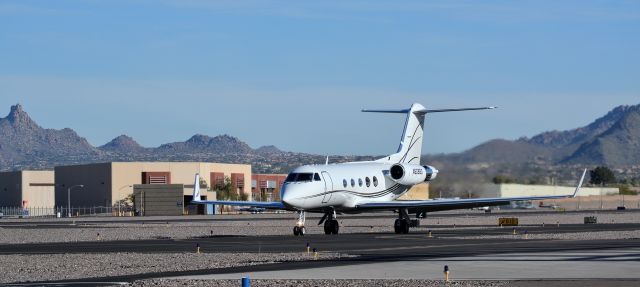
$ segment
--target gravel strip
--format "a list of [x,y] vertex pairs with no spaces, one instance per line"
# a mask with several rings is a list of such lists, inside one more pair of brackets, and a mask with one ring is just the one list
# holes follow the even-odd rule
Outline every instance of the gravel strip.
[[[494,287],[505,286],[509,284],[509,281],[453,281],[446,283],[441,280],[345,280],[251,280],[251,286],[256,287],[263,287],[279,286],[283,287],[316,286],[347,287],[374,286],[396,287],[419,286],[462,286]],[[240,280],[174,280],[154,279],[154,280],[135,281],[131,286],[139,287],[156,286],[178,287],[187,286],[206,286],[235,287],[240,286]]]
[[[213,254],[177,253],[148,254],[144,253],[107,253],[105,254],[53,254],[31,255],[0,255],[0,269],[2,273],[0,277],[0,283],[35,281],[52,281],[85,278],[117,276],[149,273],[233,267],[297,261],[313,260],[311,256],[305,253],[217,253]],[[324,260],[334,259],[340,257],[351,257],[353,256],[331,253],[319,253],[319,259]]]

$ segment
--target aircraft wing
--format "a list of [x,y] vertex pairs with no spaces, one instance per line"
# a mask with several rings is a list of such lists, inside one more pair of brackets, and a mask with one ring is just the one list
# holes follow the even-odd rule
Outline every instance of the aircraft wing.
[[489,206],[506,205],[513,201],[540,200],[568,198],[572,198],[576,196],[580,189],[584,180],[587,170],[585,169],[574,193],[573,194],[556,196],[538,196],[522,197],[500,198],[485,198],[463,199],[443,199],[435,200],[413,201],[399,201],[377,202],[366,202],[356,205],[356,208],[362,210],[386,210],[404,208],[428,212],[470,208],[477,207]]
[[289,210],[282,202],[266,202],[244,201],[215,201],[199,200],[195,200],[190,203],[197,204],[213,204],[233,206],[253,207],[257,207],[269,209],[274,209]]

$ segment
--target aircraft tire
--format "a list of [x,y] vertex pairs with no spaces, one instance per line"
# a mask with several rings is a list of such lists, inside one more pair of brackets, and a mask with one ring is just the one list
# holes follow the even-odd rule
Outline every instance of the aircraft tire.
[[331,224],[331,220],[327,220],[326,222],[325,220],[324,227],[324,231],[326,235],[328,235],[332,233],[331,230],[332,232]]
[[306,228],[303,226],[299,228],[299,233],[298,231],[299,236],[304,236],[306,232]]
[[408,234],[409,232],[409,221],[405,220],[402,220],[402,233],[404,234]]
[[394,231],[396,234],[400,234],[402,230],[401,227],[402,224],[402,220],[398,219],[396,219],[394,223]]
[[338,234],[339,232],[339,224],[337,220],[331,220],[331,233],[334,234]]
[[296,236],[300,235],[300,230],[298,226],[296,226],[293,228],[293,232],[294,236]]

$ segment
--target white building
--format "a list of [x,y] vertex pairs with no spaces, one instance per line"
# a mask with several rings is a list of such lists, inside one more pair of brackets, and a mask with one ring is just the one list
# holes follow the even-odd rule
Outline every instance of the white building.
[[[514,197],[537,196],[551,196],[572,194],[575,190],[576,186],[562,186],[540,185],[507,184],[485,184],[478,192],[478,197]],[[619,195],[619,188],[599,187],[582,187],[578,195],[578,196],[609,195]]]

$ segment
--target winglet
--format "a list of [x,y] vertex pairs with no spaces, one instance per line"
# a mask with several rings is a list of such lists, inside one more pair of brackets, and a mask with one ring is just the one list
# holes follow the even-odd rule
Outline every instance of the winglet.
[[200,177],[198,172],[195,176],[194,188],[192,201],[198,202],[196,201],[201,201],[200,190],[200,183],[199,179]]
[[582,186],[584,180],[587,172],[587,169],[585,168],[582,175],[580,180],[575,190],[575,191],[571,197],[572,198],[576,197],[579,191]]

